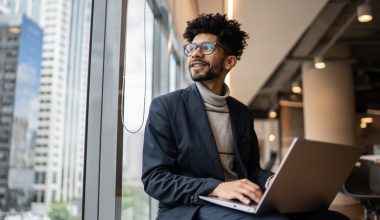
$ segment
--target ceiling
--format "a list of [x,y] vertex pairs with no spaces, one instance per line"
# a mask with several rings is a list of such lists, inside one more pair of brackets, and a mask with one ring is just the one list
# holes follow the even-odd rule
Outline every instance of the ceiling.
[[[364,113],[370,109],[375,109],[380,110],[380,1],[376,0],[368,1],[372,7],[373,15],[374,19],[368,23],[359,23],[356,18],[349,22],[350,18],[356,17],[357,6],[365,1],[361,0],[330,0],[324,6],[314,20],[290,50],[285,57],[277,66],[249,104],[250,108],[256,112],[256,116],[266,117],[268,111],[277,107],[278,99],[284,99],[298,101],[302,101],[302,95],[295,95],[291,93],[291,86],[295,83],[302,83],[300,67],[303,62],[308,61],[312,61],[314,57],[326,49],[330,49],[335,45],[339,44],[349,46],[351,53],[351,57],[343,59],[330,59],[331,62],[345,62],[352,65],[355,92],[356,112],[360,113]],[[327,44],[331,44],[331,48],[328,48]],[[325,59],[329,62],[327,54]]]
[[[231,95],[240,101],[248,105],[253,99],[283,60],[301,37],[323,8],[327,4],[328,0],[315,0],[311,1],[299,0],[264,0],[233,0],[233,18],[237,20],[241,25],[242,29],[248,33],[250,37],[247,41],[248,45],[244,51],[242,58],[229,75],[230,87]],[[226,13],[227,5],[227,0],[186,0],[195,2],[197,7],[196,14],[203,13]],[[185,14],[177,10],[177,14]],[[182,30],[180,26],[177,30]]]

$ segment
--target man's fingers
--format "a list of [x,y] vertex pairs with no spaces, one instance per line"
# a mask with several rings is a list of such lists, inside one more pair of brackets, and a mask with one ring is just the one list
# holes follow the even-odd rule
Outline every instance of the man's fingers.
[[251,192],[249,195],[251,199],[257,203],[259,203],[260,199],[261,199],[262,195],[261,191],[254,191],[256,192]]
[[260,200],[262,196],[262,192],[260,188],[257,184],[253,183],[247,179],[244,179],[240,180],[228,182],[225,182],[218,185],[211,194],[220,198],[231,199],[237,199],[243,203],[245,204],[249,204],[251,200],[257,202],[257,204]]
[[257,202],[261,199],[262,195],[262,193],[261,188],[257,185],[246,179],[242,179],[240,183],[239,186],[240,184],[239,192],[243,194],[247,197],[256,202]]
[[261,198],[262,197],[262,193],[260,189],[256,190],[248,190],[244,188],[240,188],[239,191],[242,194],[246,197],[250,198],[249,199],[254,201],[258,203],[258,202]]
[[243,195],[244,194],[238,193],[236,193],[234,197],[236,198],[241,202],[247,205],[251,203],[250,202],[251,200]]

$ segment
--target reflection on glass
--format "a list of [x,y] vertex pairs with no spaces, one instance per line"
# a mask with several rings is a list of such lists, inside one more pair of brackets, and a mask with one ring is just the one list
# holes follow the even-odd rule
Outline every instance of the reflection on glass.
[[175,58],[173,54],[171,54],[170,57],[170,82],[169,91],[174,91],[177,87],[177,64]]
[[0,168],[0,207],[3,212],[10,208],[21,209],[30,207],[30,195],[32,194],[33,176],[33,165],[29,159],[31,157],[36,138],[39,92],[42,43],[43,33],[41,28],[26,16],[25,15],[0,15],[0,37],[1,41],[0,48],[0,125],[0,155],[1,159]]
[[[126,130],[136,131],[143,122],[143,114],[147,115],[149,104],[151,100],[153,49],[153,23],[154,19],[153,14],[148,4],[145,7],[144,1],[136,0],[130,0],[128,3],[126,34],[125,65],[124,115],[123,119],[124,129],[123,169],[122,219],[129,220],[140,220],[149,219],[149,198],[145,193],[141,181],[141,171],[142,151],[144,126],[138,132],[133,134]],[[146,11],[144,16],[144,5]],[[146,99],[144,105],[144,96]]]
[[87,71],[89,52],[89,41],[91,6],[91,0],[76,1],[56,0],[0,0],[0,219],[63,219],[56,216],[64,216],[64,219],[80,219],[83,181],[85,112],[86,112]]

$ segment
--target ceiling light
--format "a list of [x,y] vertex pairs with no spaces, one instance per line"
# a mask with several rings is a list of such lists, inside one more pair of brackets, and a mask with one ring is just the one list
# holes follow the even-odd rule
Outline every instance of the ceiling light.
[[371,117],[365,117],[361,118],[361,123],[365,123],[368,124],[373,123],[373,118]]
[[268,114],[269,118],[273,119],[277,117],[277,112],[275,110],[271,110]]
[[271,142],[275,141],[276,138],[274,134],[270,134],[269,137],[269,141]]
[[367,3],[366,3],[359,5],[357,8],[357,18],[359,22],[369,22],[373,19],[372,14],[372,10],[371,6]]
[[326,67],[326,63],[324,61],[323,57],[318,56],[316,57],[315,57],[314,61],[314,65],[316,69],[322,69]]
[[360,123],[360,128],[361,128],[363,129],[367,127],[367,124],[365,123]]
[[302,88],[298,85],[293,85],[291,89],[292,92],[296,94],[301,94],[302,92]]

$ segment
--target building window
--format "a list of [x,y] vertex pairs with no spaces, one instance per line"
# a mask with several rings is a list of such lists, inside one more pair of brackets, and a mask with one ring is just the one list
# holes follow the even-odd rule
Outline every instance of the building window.
[[46,182],[46,173],[44,172],[35,172],[35,176],[34,180],[35,184],[45,184]]
[[32,201],[38,203],[44,203],[45,199],[45,191],[41,190],[36,190],[34,191],[33,192],[33,197]]
[[53,172],[52,179],[52,183],[55,184],[57,183],[57,172]]

